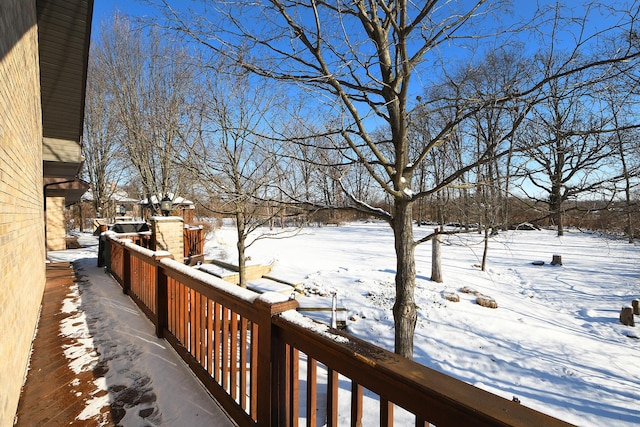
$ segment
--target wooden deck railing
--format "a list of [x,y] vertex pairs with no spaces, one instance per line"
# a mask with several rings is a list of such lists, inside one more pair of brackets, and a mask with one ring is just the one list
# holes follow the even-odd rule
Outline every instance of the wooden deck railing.
[[[324,325],[318,324],[296,312],[297,302],[279,294],[256,294],[173,260],[168,253],[151,251],[108,234],[111,255],[109,268],[114,277],[156,326],[156,335],[165,338],[237,424],[241,426],[296,426],[337,425],[426,426],[430,423],[440,426],[565,426],[569,424],[477,388]],[[344,414],[339,411],[345,407],[349,408]]]
[[184,258],[192,257],[204,254],[204,250],[205,234],[204,229],[200,226],[184,226]]

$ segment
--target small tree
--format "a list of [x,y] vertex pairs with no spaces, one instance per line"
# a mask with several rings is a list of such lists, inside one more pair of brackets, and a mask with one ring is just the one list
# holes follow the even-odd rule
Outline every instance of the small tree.
[[605,106],[612,118],[615,130],[611,138],[611,143],[616,156],[616,160],[621,168],[619,176],[624,197],[623,201],[625,221],[625,228],[629,243],[633,243],[635,238],[633,215],[635,208],[632,191],[637,184],[638,173],[640,169],[640,149],[639,145],[640,137],[637,127],[635,115],[633,108],[637,103],[633,98],[633,91],[634,85],[628,85],[628,79],[622,79],[619,85],[607,87],[607,91],[601,94],[605,102]]
[[208,97],[203,113],[203,122],[197,156],[181,163],[183,167],[189,168],[194,177],[206,192],[217,195],[217,204],[207,206],[211,211],[226,217],[232,217],[235,222],[237,241],[237,258],[239,270],[240,286],[246,287],[246,250],[259,238],[267,237],[270,233],[257,235],[255,231],[280,215],[285,206],[277,201],[281,192],[277,184],[287,172],[280,167],[278,157],[273,155],[277,150],[272,139],[267,139],[265,135],[276,122],[274,113],[281,98],[264,85],[258,85],[244,73],[233,74],[231,65],[221,62],[210,70],[207,91]]

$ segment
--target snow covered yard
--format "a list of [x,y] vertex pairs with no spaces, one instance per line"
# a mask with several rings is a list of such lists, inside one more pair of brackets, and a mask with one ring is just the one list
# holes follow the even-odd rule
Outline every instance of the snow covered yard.
[[[426,365],[509,399],[516,398],[524,405],[580,426],[630,426],[640,424],[640,327],[626,327],[617,320],[621,308],[640,296],[640,251],[636,246],[601,235],[570,232],[560,239],[551,231],[520,231],[502,233],[491,240],[487,272],[478,269],[482,254],[481,236],[474,234],[445,236],[442,254],[444,283],[431,283],[431,244],[420,245],[416,250],[417,272],[416,300],[419,310],[415,339],[415,360]],[[298,298],[302,306],[331,306],[330,292],[337,292],[340,306],[347,308],[348,332],[388,349],[393,350],[393,306],[395,262],[391,229],[384,223],[360,222],[338,227],[307,228],[288,239],[257,241],[247,252],[255,264],[276,261],[271,275],[303,284],[309,295]],[[235,247],[234,230],[226,225],[209,238],[204,251],[234,263]],[[481,307],[475,303],[475,296],[458,291],[465,286],[495,299],[498,309]],[[553,254],[562,255],[564,266],[550,266]],[[458,293],[461,302],[450,302],[444,298],[444,293]],[[416,227],[416,237],[432,230]],[[532,261],[545,260],[544,266],[533,266]]]
[[[420,309],[415,339],[415,358],[418,362],[510,399],[515,397],[524,405],[581,426],[634,426],[640,423],[640,326],[626,327],[617,320],[621,308],[640,296],[640,249],[621,240],[595,234],[572,232],[559,239],[550,231],[503,232],[491,241],[487,272],[479,271],[482,248],[481,237],[474,233],[444,237],[443,256],[444,283],[431,283],[431,243],[417,247],[416,301]],[[119,390],[138,388],[141,394],[136,404],[123,408],[121,425],[209,425],[221,415],[166,343],[155,338],[151,324],[108,275],[96,267],[95,237],[80,235],[80,243],[90,247],[48,254],[56,261],[74,261],[81,277],[77,293],[69,295],[64,309],[78,314],[61,332],[77,339],[79,346],[67,349],[71,368],[105,370],[104,380],[96,382],[96,400],[88,402],[83,416],[94,420]],[[393,304],[395,263],[391,230],[385,223],[363,222],[336,227],[306,228],[289,239],[257,241],[248,251],[253,263],[275,263],[271,275],[302,284],[309,295],[297,297],[302,306],[331,306],[331,292],[338,293],[338,305],[347,308],[347,331],[392,351],[393,345]],[[234,230],[226,225],[209,238],[206,251],[234,263],[235,243]],[[458,291],[464,286],[496,299],[497,310],[478,306],[473,295]],[[549,265],[553,254],[562,254],[563,266]],[[443,297],[456,292],[461,302],[450,302]],[[417,237],[432,229],[416,228]],[[545,260],[545,266],[533,266],[532,261]],[[111,398],[106,397],[104,390],[111,391]]]

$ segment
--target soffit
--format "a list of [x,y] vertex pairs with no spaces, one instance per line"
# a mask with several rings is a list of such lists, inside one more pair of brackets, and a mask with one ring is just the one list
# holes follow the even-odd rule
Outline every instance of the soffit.
[[65,197],[65,205],[68,206],[79,202],[83,194],[86,193],[89,188],[89,183],[79,179],[67,180],[56,178],[44,178],[43,182],[45,197]]
[[[75,176],[82,161],[80,150],[83,126],[86,80],[93,5],[93,0],[37,0],[41,95],[43,134],[44,140],[67,141],[55,145],[67,148],[59,157],[55,153],[45,159],[45,176],[54,176],[63,169],[63,176]],[[77,146],[75,158],[68,158],[69,146]],[[52,171],[57,156],[64,164],[58,165]]]

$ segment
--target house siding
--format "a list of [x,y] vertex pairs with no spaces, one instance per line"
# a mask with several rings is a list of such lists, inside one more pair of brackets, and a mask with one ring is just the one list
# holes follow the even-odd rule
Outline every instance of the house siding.
[[45,283],[45,252],[42,153],[42,118],[40,98],[37,21],[35,1],[15,0],[2,0],[0,7],[0,329],[2,333],[2,343],[0,347],[0,427],[13,426],[21,388],[28,364],[30,351]]
[[65,206],[65,197],[46,197],[46,209],[45,213],[46,227],[46,246],[48,251],[58,251],[66,249],[66,233],[64,216]]

